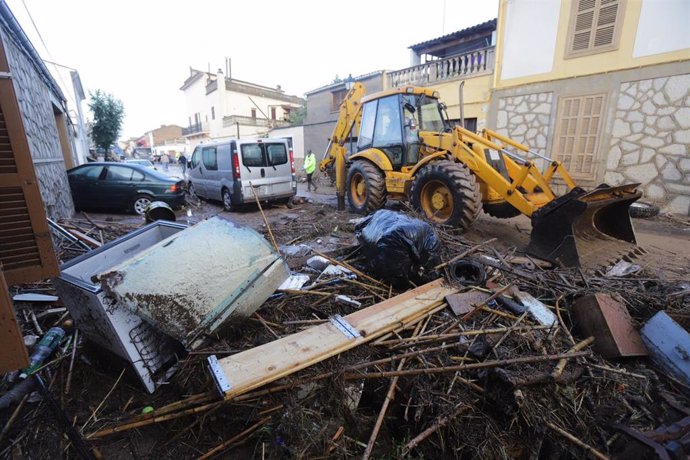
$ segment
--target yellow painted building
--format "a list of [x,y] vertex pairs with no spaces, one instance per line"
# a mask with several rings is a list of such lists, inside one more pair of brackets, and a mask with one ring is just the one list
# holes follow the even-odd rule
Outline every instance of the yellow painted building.
[[640,182],[645,200],[659,204],[669,212],[690,215],[690,14],[690,1],[683,0],[501,0],[497,24],[496,59],[487,124],[541,152],[563,161],[581,185],[589,187],[605,182],[611,185]]

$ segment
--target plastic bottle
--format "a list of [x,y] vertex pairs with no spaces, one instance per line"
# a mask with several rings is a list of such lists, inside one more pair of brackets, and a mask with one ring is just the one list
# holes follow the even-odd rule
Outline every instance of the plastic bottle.
[[52,327],[35,346],[29,360],[29,366],[23,370],[19,377],[22,379],[26,378],[37,370],[45,359],[50,356],[60,343],[65,335],[65,331],[59,327]]

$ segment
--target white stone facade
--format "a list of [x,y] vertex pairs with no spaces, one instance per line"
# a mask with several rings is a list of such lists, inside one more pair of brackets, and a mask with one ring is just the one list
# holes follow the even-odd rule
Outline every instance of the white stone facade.
[[6,31],[0,29],[0,37],[3,41],[13,82],[36,175],[47,216],[52,219],[67,218],[74,214],[74,206],[72,200],[64,162],[54,109],[63,110],[59,98],[63,95],[55,95],[46,84],[37,70],[22,50],[21,45],[17,44]]
[[[529,147],[531,151],[547,155],[547,145],[551,120],[553,96],[552,92],[537,93],[499,98],[498,105],[496,131],[513,139]],[[542,167],[541,160],[534,159],[537,165]]]
[[672,76],[621,83],[606,165],[604,181],[612,185],[634,182],[641,182],[644,195],[642,199],[663,205],[663,210],[684,215],[690,215],[690,74]]

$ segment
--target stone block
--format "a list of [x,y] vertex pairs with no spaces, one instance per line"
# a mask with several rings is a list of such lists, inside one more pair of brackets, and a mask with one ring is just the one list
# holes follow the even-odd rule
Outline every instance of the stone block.
[[675,112],[674,117],[679,126],[683,129],[690,129],[690,107],[682,107]]
[[531,123],[532,122],[536,119],[536,115],[534,113],[530,113],[525,115],[525,120],[527,123]]
[[635,151],[630,153],[629,153],[622,156],[621,160],[621,164],[625,166],[629,166],[634,165],[639,163],[640,153],[639,151]]
[[503,110],[499,110],[497,116],[497,128],[505,128],[507,125],[507,112]]
[[663,116],[658,120],[657,125],[658,130],[667,131],[673,130],[677,128],[675,124],[674,119],[670,116]]
[[529,110],[529,108],[526,102],[521,102],[517,107],[515,111],[520,114],[523,114],[528,112]]
[[634,98],[626,94],[621,94],[618,101],[617,108],[620,110],[630,110],[635,102]]
[[690,130],[684,130],[680,131],[676,131],[673,135],[674,141],[677,143],[686,144],[690,144]]
[[633,122],[635,123],[631,123],[632,132],[635,133],[639,133],[643,131],[644,125],[642,122]]
[[690,159],[682,159],[681,161],[680,159],[679,166],[680,170],[684,172],[689,172],[690,170]]
[[546,103],[542,103],[535,107],[534,112],[540,114],[549,114],[551,111],[551,104]]
[[664,211],[682,215],[686,216],[690,215],[690,196],[677,196],[670,201],[667,206],[664,207]]
[[650,164],[643,164],[645,165],[630,166],[624,170],[625,175],[634,181],[642,184],[646,184],[650,183],[653,179],[657,177],[658,173],[654,165]]
[[622,154],[619,146],[614,146],[610,151],[607,160],[607,170],[613,170],[618,168],[619,164]]
[[545,149],[547,141],[546,136],[542,134],[538,134],[535,139],[535,143],[534,145],[539,149]]
[[687,146],[682,144],[675,144],[675,143],[663,147],[658,149],[658,152],[661,153],[671,155],[683,155],[687,154],[688,150]]
[[682,75],[677,75],[669,78],[664,87],[664,91],[671,103],[673,103],[686,97],[690,88],[690,74],[686,74]]
[[663,77],[661,78],[653,79],[653,87],[655,91],[657,91],[661,90],[668,79],[667,77]]
[[648,148],[644,148],[641,156],[640,163],[645,163],[649,161],[653,158],[656,153],[653,149]]
[[661,116],[670,115],[674,113],[677,109],[673,106],[666,106],[661,108],[657,109],[656,114],[657,115]]
[[[628,111],[625,116],[625,120],[629,122],[642,122],[645,120],[645,116],[641,113],[637,111]],[[621,119],[624,116],[620,116]]]
[[633,151],[639,148],[637,144],[626,141],[621,141],[620,145],[623,153],[628,153]]
[[621,174],[617,172],[611,171],[607,171],[604,176],[604,182],[608,184],[613,186],[622,184],[625,180],[625,177]]
[[616,119],[613,126],[612,135],[617,138],[622,138],[631,134],[630,124],[620,119]]
[[526,132],[525,137],[526,139],[531,140],[538,134],[538,130],[535,128],[531,128]]
[[658,170],[662,168],[667,161],[666,157],[665,157],[661,154],[657,154],[654,158],[654,163],[655,163]]
[[659,92],[654,93],[652,97],[652,101],[658,106],[663,106],[668,105],[668,102],[663,92],[659,91]]
[[666,184],[665,184],[668,191],[674,193],[686,195],[690,198],[690,185],[686,185],[675,183],[668,183]]
[[638,82],[638,90],[641,92],[648,91],[653,88],[652,87],[652,80],[648,79],[646,80],[642,80]]
[[654,115],[653,116],[649,116],[645,117],[645,123],[649,126],[655,126],[658,116]]
[[646,114],[647,115],[652,115],[656,113],[657,113],[657,107],[650,101],[645,101],[642,105],[642,112]]
[[525,124],[521,124],[511,130],[513,136],[522,136],[527,131],[527,127]]
[[652,183],[646,187],[644,193],[644,197],[651,200],[658,201],[663,201],[666,196],[666,192],[664,188],[659,185]]
[[654,148],[658,148],[665,144],[663,140],[656,137],[649,136],[651,137],[645,137],[640,140],[640,144],[645,145],[643,146]]
[[549,115],[540,114],[536,116],[538,120],[541,125],[548,126],[550,120],[549,119]]
[[683,176],[678,170],[672,162],[668,162],[661,171],[662,176],[665,181],[676,181],[680,180]]

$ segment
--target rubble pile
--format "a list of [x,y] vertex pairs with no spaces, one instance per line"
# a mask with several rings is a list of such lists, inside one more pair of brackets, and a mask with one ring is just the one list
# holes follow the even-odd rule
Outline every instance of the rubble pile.
[[[476,458],[628,458],[661,449],[683,449],[685,432],[665,428],[690,415],[690,386],[647,355],[656,355],[643,326],[662,310],[679,325],[687,325],[690,314],[690,288],[687,265],[670,263],[664,268],[645,263],[644,256],[590,272],[558,266],[522,254],[494,238],[472,242],[454,229],[436,228],[439,245],[433,267],[425,269],[424,278],[445,280],[421,285],[419,279],[391,283],[369,272],[368,260],[355,236],[360,221],[324,206],[304,205],[269,225],[293,274],[251,317],[208,333],[203,347],[176,351],[176,363],[160,376],[155,393],[146,394],[127,365],[80,337],[78,324],[71,324],[61,301],[15,303],[25,336],[38,338],[54,325],[67,332],[54,354],[38,371],[69,424],[57,423],[46,396],[29,391],[1,413],[0,455],[43,459],[86,449],[88,455],[176,458],[348,458],[353,457]],[[232,358],[263,349],[267,358],[301,360],[298,352],[280,358],[280,342],[302,347],[305,362],[273,379],[235,392],[238,376],[223,372]],[[356,315],[418,305],[419,312],[388,324],[383,314],[374,326],[356,328]],[[348,347],[311,359],[309,336],[326,329],[314,346],[345,340]],[[25,292],[54,294],[50,283],[22,287]],[[0,395],[14,387],[19,376],[6,375],[1,384]],[[259,381],[274,370],[245,363]],[[602,313],[597,328],[582,320]],[[430,295],[442,283],[444,291],[438,303]],[[640,328],[647,347],[636,337]],[[621,340],[618,330],[626,330],[626,340]]]

